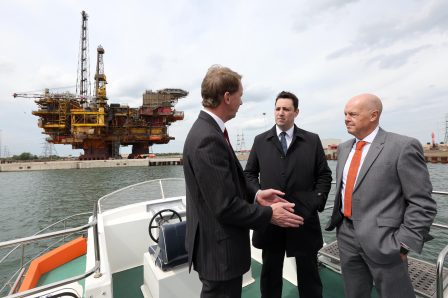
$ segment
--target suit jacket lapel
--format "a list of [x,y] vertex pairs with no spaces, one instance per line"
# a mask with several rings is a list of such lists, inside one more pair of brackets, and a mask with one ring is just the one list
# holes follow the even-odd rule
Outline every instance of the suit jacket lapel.
[[[222,133],[221,129],[216,121],[207,113],[201,110],[199,114],[198,118],[200,118],[204,120],[213,126],[214,128]],[[223,136],[224,138],[224,135]]]
[[374,162],[375,161],[382,150],[383,149],[386,135],[386,132],[380,128],[375,138],[370,146],[369,150],[365,158],[358,175],[356,182],[356,184],[353,191],[357,191],[356,190],[361,183],[367,173]]
[[227,145],[227,147],[229,151],[236,161],[238,161],[234,151],[233,151],[231,147],[227,142],[226,138],[225,138],[223,133],[217,122],[207,113],[203,111],[200,111],[199,118],[201,118],[203,119],[214,127],[222,136],[222,137]]
[[[283,155],[283,149],[282,149],[280,141],[277,134],[276,128],[275,124],[271,129],[266,136],[266,139],[271,141],[279,152]],[[289,147],[288,146],[288,151],[293,148],[293,147],[299,138],[303,138],[303,135],[300,129],[295,125],[294,124],[294,129],[291,143]]]
[[[293,137],[290,145],[288,149],[289,152],[289,149],[293,150],[293,146],[297,146],[296,143],[300,139],[304,140],[304,135],[302,130],[300,129],[295,125],[294,126]],[[280,145],[280,142],[279,143]]]
[[277,149],[281,154],[283,154],[283,150],[281,146],[280,142],[276,133],[276,127],[274,124],[273,128],[270,129],[266,136],[266,140],[272,142]]
[[[237,192],[243,195],[243,199],[248,200],[245,190],[245,183],[244,172],[240,162],[239,161],[235,153],[231,147],[227,142],[221,129],[217,123],[210,115],[203,111],[201,111],[199,115],[199,118],[201,118],[213,126],[219,133],[222,137],[229,153],[230,155],[230,163],[234,163],[236,170],[237,177],[235,178],[239,179],[240,183],[236,183],[236,187],[240,190]],[[242,190],[241,185],[244,185],[243,189]]]
[[348,157],[355,142],[355,139],[353,139],[352,142],[348,142],[345,146],[341,146],[338,155],[338,172],[336,173],[337,179],[337,185],[339,188],[342,182],[343,174],[344,167],[347,161]]

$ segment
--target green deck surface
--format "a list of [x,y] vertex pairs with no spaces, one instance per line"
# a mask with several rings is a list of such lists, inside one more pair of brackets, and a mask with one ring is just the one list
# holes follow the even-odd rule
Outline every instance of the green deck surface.
[[[38,282],[38,286],[44,285],[59,281],[75,276],[84,274],[86,269],[86,256],[84,255],[73,260],[67,263],[62,266],[58,267],[53,270],[46,273],[46,274],[42,275]],[[84,287],[84,279],[78,282]]]
[[[140,287],[143,283],[143,266],[139,266],[125,271],[113,274],[113,292],[115,298],[122,298],[133,297],[138,298],[143,297]],[[320,269],[321,280],[322,280],[324,290],[323,295],[324,298],[340,298],[344,297],[341,275],[322,266]],[[242,298],[256,298],[260,297],[260,282],[261,264],[253,260],[252,261],[252,274],[255,280],[255,282],[242,289]],[[298,291],[296,286],[284,279],[282,295],[282,298],[298,298]],[[375,289],[373,294],[372,292],[372,297],[377,297]]]
[[[260,290],[260,280],[261,268],[261,264],[253,260],[252,261],[251,265],[252,271],[252,275],[255,280],[255,282],[243,288],[242,293],[242,298],[256,298],[261,297]],[[283,284],[282,297],[288,298],[292,298],[292,297],[296,298],[298,294],[296,286],[284,279],[283,280]]]
[[112,275],[113,291],[113,298],[138,298],[143,297],[143,295],[140,288],[143,283],[143,266],[139,266],[120,272],[116,273]]
[[[323,266],[319,268],[321,278],[323,285],[323,298],[344,298],[344,292],[341,275]],[[252,274],[255,280],[255,282],[242,289],[242,298],[256,298],[261,297],[260,290],[260,282],[261,264],[253,260],[252,261]],[[296,286],[288,281],[284,279],[283,282],[282,298],[295,298],[299,297],[298,291]],[[372,297],[377,297],[375,289],[372,291]]]
[[[138,298],[143,297],[140,287],[143,283],[143,266],[139,266],[112,275],[113,283],[113,294],[115,298]],[[85,273],[85,256],[82,256],[42,276],[37,285],[43,285],[58,281]],[[340,298],[344,297],[343,287],[341,275],[322,266],[320,268],[320,274],[324,289],[323,294],[323,298]],[[255,282],[242,289],[242,298],[256,298],[260,297],[260,282],[261,264],[252,259],[252,272]],[[284,279],[282,295],[282,298],[289,298],[298,297],[297,287]],[[372,290],[372,297],[378,297],[376,291]],[[79,282],[84,286],[84,280]]]

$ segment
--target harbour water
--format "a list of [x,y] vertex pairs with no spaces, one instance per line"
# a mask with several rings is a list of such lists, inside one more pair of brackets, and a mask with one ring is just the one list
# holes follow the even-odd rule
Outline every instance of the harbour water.
[[[29,236],[41,229],[58,220],[73,214],[92,211],[94,204],[98,198],[113,191],[128,185],[152,179],[175,177],[183,177],[182,166],[160,166],[156,167],[131,167],[109,168],[78,169],[20,172],[0,172],[0,241]],[[434,227],[430,232],[436,239],[429,242],[425,247],[423,258],[429,262],[434,263],[440,250],[448,244],[447,233]],[[443,164],[428,164],[434,190],[448,191],[448,166]],[[436,222],[448,225],[448,197],[433,195],[438,204],[438,213]],[[332,210],[326,210],[321,215],[321,222],[324,226]],[[335,239],[334,232],[324,232],[325,242],[329,242]],[[328,161],[334,176],[336,161]],[[327,205],[331,205],[334,197],[333,188]]]

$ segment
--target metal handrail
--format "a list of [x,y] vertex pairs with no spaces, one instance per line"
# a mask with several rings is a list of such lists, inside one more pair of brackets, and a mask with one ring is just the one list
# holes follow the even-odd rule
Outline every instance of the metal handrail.
[[[101,276],[100,269],[100,261],[99,246],[97,224],[97,204],[94,205],[93,217],[92,221],[85,225],[73,228],[42,234],[17,239],[3,242],[0,243],[0,248],[3,248],[11,246],[18,245],[13,250],[22,245],[33,242],[38,240],[45,239],[53,238],[87,230],[91,227],[94,229],[93,234],[94,241],[95,259],[95,267],[90,270],[84,274],[70,278],[57,282],[47,285],[31,289],[27,291],[22,292],[7,296],[8,298],[17,297],[22,297],[33,294],[52,289],[53,288],[61,286],[83,279],[95,273],[94,277],[97,278]],[[48,227],[42,230],[46,230]]]
[[163,186],[162,182],[169,181],[177,181],[175,180],[183,181],[186,179],[182,178],[164,178],[162,179],[156,179],[145,181],[127,186],[125,187],[112,192],[98,199],[97,206],[98,204],[98,213],[102,213],[103,211],[101,207],[101,204],[109,198],[114,196],[116,194],[124,191],[128,189],[136,187],[144,184],[160,182],[159,183],[162,197],[164,195]]
[[25,267],[22,267],[15,281],[8,294],[8,295],[12,295],[15,291],[16,292],[21,279],[22,278],[25,271]]
[[82,215],[90,214],[93,212],[82,212],[84,213],[80,213],[72,215],[71,215],[53,223],[37,232],[33,235],[36,235],[41,233],[46,230],[47,230],[52,227],[62,222],[65,223],[68,219]]
[[[92,213],[90,212],[83,212],[85,213],[80,213],[69,216],[54,223],[42,229],[34,234],[32,236],[37,235],[50,228],[62,222],[64,223],[64,227],[65,227],[65,223],[67,220],[77,216],[88,214]],[[20,247],[24,248],[23,247],[22,245],[18,245],[12,249],[5,255],[0,260],[0,264],[11,255],[14,251]],[[23,263],[23,260],[22,261]]]
[[77,227],[59,231],[51,232],[44,234],[37,235],[26,237],[21,238],[13,240],[1,242],[0,244],[0,248],[8,247],[11,246],[15,245],[26,244],[38,240],[52,238],[69,234],[86,230],[91,227],[97,224],[96,219],[96,217],[92,222],[88,223],[88,224]]
[[93,227],[94,247],[95,259],[95,263],[99,266],[96,266],[95,273],[94,277],[97,278],[101,277],[100,266],[100,253],[99,248],[98,229],[97,219],[98,213],[98,204],[94,204],[93,217],[95,221],[95,225]]
[[443,266],[446,256],[448,253],[448,244],[439,254],[437,261],[436,268],[437,275],[436,278],[436,288],[437,298],[443,298],[443,293],[444,289],[443,284]]
[[[3,248],[16,245],[16,247],[9,252],[0,262],[0,263],[16,249],[24,245],[38,240],[52,238],[66,235],[87,230],[93,226],[94,253],[95,255],[95,267],[85,274],[48,285],[36,288],[23,292],[8,296],[6,297],[21,297],[58,287],[87,277],[94,273],[94,277],[97,278],[101,277],[100,266],[100,255],[98,235],[97,216],[99,211],[101,214],[101,202],[111,196],[126,189],[147,183],[155,182],[159,182],[161,192],[163,197],[164,194],[162,181],[171,180],[184,180],[181,178],[170,178],[166,179],[158,179],[142,182],[120,189],[102,197],[94,204],[93,217],[92,221],[88,224],[73,228],[42,234],[38,234],[56,225],[61,222],[65,222],[68,218],[88,213],[89,212],[76,214],[54,223],[31,236],[3,242],[0,243],[0,249]],[[15,289],[18,285],[14,285]]]

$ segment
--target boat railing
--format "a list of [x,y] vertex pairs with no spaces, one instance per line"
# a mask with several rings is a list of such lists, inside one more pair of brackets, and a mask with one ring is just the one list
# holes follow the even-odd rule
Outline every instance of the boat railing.
[[439,253],[436,266],[436,272],[437,276],[436,281],[436,288],[437,298],[443,298],[444,286],[443,282],[444,280],[443,271],[444,273],[444,268],[443,264],[444,264],[446,257],[448,253],[448,245],[446,246],[445,246],[443,250]]
[[[448,245],[446,245],[440,252],[437,259],[436,264],[436,298],[443,298],[444,291],[445,287],[443,283],[444,283],[444,263],[446,258],[448,254]],[[432,223],[431,227],[438,228],[444,230],[448,230],[448,225],[439,223]],[[432,191],[432,194],[435,195],[448,196],[448,192],[444,191]],[[333,200],[326,205],[324,210],[333,209]],[[333,185],[337,183],[332,182]]]
[[[31,237],[39,235],[53,227],[54,227],[62,223],[64,228],[64,230],[67,226],[67,221],[73,219],[73,218],[91,214],[91,212],[83,212],[85,213],[80,213],[69,216],[58,221],[46,227],[32,235]],[[22,248],[21,262],[21,265],[23,265],[25,260],[24,248],[24,244],[19,244],[11,250],[4,256],[0,259],[0,265],[13,253],[17,250],[17,249]],[[47,249],[48,249],[59,243],[61,240],[60,240],[47,247]],[[65,236],[62,240],[63,241],[65,241]],[[8,245],[8,247],[10,246],[12,245]],[[1,294],[1,290],[0,288],[0,292]],[[2,248],[1,245],[0,248]],[[43,252],[39,253],[40,254]]]
[[98,201],[98,212],[102,213],[108,210],[126,205],[159,199],[162,199],[170,197],[174,197],[185,196],[185,182],[184,178],[165,178],[163,179],[158,179],[142,182],[125,187],[101,197]]
[[[89,223],[79,226],[71,228],[66,228],[67,221],[79,216],[91,214],[91,212],[80,213],[65,218],[48,226],[31,236],[3,242],[0,243],[0,249],[15,246],[12,250],[7,253],[0,261],[0,265],[15,251],[20,248],[22,249],[19,269],[14,273],[11,276],[0,289],[1,294],[9,285],[10,289],[7,298],[19,297],[23,297],[49,290],[83,279],[95,273],[95,277],[101,276],[100,271],[100,259],[98,243],[97,220],[97,207],[95,203],[92,219]],[[32,260],[46,252],[61,242],[66,240],[66,238],[80,233],[84,233],[90,228],[94,229],[93,233],[95,254],[95,266],[81,275],[73,277],[18,293],[16,292],[25,271],[26,267],[30,264]],[[25,259],[25,246],[43,239],[53,239],[57,238],[59,239],[51,243],[43,250],[39,252],[36,256],[32,257],[27,261]],[[52,232],[46,232],[51,228],[59,224],[63,224],[65,229]]]

